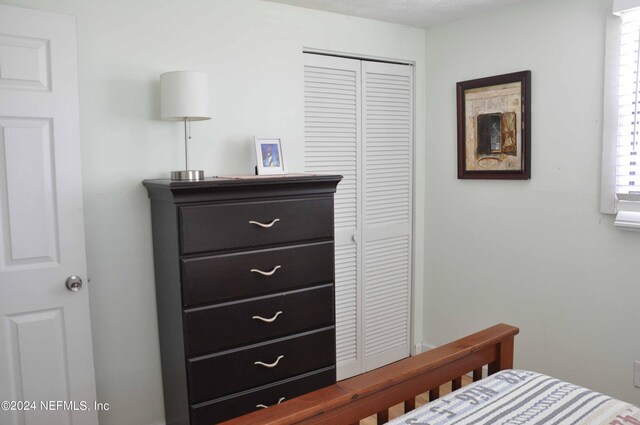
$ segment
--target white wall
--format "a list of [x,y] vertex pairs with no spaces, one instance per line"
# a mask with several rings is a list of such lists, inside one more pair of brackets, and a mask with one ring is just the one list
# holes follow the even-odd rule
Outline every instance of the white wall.
[[[302,172],[303,108],[303,47],[406,60],[416,62],[416,133],[418,165],[423,163],[425,126],[424,121],[425,42],[424,31],[394,25],[252,0],[109,0],[0,0],[8,4],[76,15],[78,20],[80,108],[85,215],[93,334],[99,401],[111,403],[111,411],[100,414],[101,425],[142,425],[162,422],[163,412],[151,244],[149,202],[141,183],[142,179],[164,177],[183,166],[182,125],[159,120],[159,73],[182,69],[207,71],[211,76],[213,120],[193,123],[192,167],[204,169],[207,175],[233,175],[253,172],[253,136],[281,136],[289,170]],[[417,182],[416,217],[418,235],[423,235],[424,174],[420,171]],[[416,334],[419,341],[422,334],[421,285],[417,287]],[[423,238],[417,237],[415,254],[422,259]],[[421,269],[417,271],[417,282],[422,282]]]
[[[639,404],[640,390],[632,385],[632,361],[640,359],[640,234],[614,230],[611,217],[599,213],[599,193],[605,18],[611,0],[531,0],[497,11],[427,30],[427,116],[425,294],[425,341],[440,344],[492,324],[505,321],[522,329],[516,340],[516,366],[548,373]],[[455,82],[527,69],[532,70],[532,180],[526,181],[456,180],[456,121]]]

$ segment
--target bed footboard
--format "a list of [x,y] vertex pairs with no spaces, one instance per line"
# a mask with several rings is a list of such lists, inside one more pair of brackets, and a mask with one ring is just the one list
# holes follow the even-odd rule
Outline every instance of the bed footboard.
[[472,372],[474,381],[481,379],[483,366],[488,365],[489,374],[513,367],[514,336],[520,332],[518,328],[503,323],[494,326],[418,355],[394,363],[340,382],[275,406],[224,422],[224,425],[253,425],[322,424],[341,425],[356,424],[362,419],[377,413],[379,424],[388,421],[388,408],[404,401],[405,411],[415,408],[415,396],[429,391],[431,401],[439,396],[439,386],[450,381],[454,390],[460,387],[462,375]]

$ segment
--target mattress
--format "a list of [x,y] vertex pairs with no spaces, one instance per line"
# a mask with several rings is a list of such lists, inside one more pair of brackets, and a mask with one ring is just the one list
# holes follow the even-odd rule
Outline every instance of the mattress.
[[537,373],[523,370],[505,370],[469,385],[420,407],[388,423],[402,425],[505,424],[513,425],[528,424],[589,424],[640,425],[640,408],[570,383]]

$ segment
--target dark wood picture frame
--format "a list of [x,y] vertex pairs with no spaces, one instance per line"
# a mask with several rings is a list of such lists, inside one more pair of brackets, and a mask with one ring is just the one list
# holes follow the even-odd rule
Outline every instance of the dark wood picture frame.
[[531,70],[518,72],[460,82],[456,83],[457,101],[458,173],[458,179],[508,179],[523,180],[531,178]]

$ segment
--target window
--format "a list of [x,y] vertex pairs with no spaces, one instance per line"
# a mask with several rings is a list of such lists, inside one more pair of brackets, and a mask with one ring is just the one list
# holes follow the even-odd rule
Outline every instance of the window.
[[607,31],[607,48],[605,78],[605,107],[603,157],[602,212],[611,213],[617,212],[616,226],[627,229],[640,230],[640,156],[639,152],[640,142],[640,0],[614,0],[613,11],[616,16],[609,19]]

